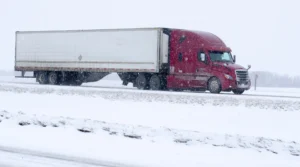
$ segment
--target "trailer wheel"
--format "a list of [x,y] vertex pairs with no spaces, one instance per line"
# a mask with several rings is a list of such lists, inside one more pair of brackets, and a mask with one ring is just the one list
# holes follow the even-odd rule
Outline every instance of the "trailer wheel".
[[58,73],[54,72],[50,72],[48,76],[49,84],[54,85],[58,85],[59,81],[58,82],[59,78]]
[[219,79],[215,77],[214,77],[210,79],[208,83],[208,88],[211,93],[213,93],[217,94],[221,92],[221,84]]
[[37,79],[40,85],[41,84],[48,84],[49,83],[48,76],[47,72],[39,72],[37,78]]
[[244,90],[240,89],[235,89],[237,90],[232,90],[233,93],[239,95],[243,94]]
[[80,86],[84,83],[83,82],[79,80],[75,80],[73,78],[70,82],[70,85],[73,86]]
[[162,88],[161,83],[161,78],[155,74],[151,76],[149,84],[150,85],[150,89],[153,90],[160,90]]
[[147,84],[147,79],[145,75],[143,74],[139,74],[137,78],[136,79],[136,84],[137,88],[142,90],[146,89],[148,82]]

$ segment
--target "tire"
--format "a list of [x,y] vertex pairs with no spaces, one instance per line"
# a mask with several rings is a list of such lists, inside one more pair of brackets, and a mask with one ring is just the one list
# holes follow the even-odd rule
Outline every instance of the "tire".
[[207,90],[204,88],[193,88],[195,89],[191,89],[191,91],[200,92],[205,92]]
[[161,90],[162,87],[161,82],[161,78],[155,74],[153,75],[152,75],[150,79],[149,84],[151,90]]
[[70,86],[70,81],[65,79],[65,80],[61,82],[61,85],[66,86]]
[[231,91],[235,94],[240,95],[244,93],[244,90],[243,90],[235,89],[237,90],[233,90]]
[[80,86],[84,83],[82,81],[70,79],[66,79],[68,80],[64,80],[61,84],[61,85],[68,86]]
[[219,94],[221,91],[221,84],[219,79],[215,77],[214,77],[210,79],[208,83],[208,90],[211,92],[209,93]]
[[139,74],[137,78],[136,79],[136,87],[141,90],[147,89],[147,84],[148,84],[146,76],[143,74]]
[[59,77],[57,72],[50,72],[48,75],[48,80],[50,85],[58,85],[59,81]]
[[70,83],[71,86],[80,86],[84,83],[82,81],[78,80],[71,80]]
[[67,72],[63,74],[62,74],[61,85],[68,86],[81,86],[83,84],[83,80],[82,76],[79,76],[79,73],[73,72]]
[[37,77],[39,77],[37,79],[40,85],[41,84],[48,84],[49,80],[48,81],[48,76],[47,72],[39,72]]

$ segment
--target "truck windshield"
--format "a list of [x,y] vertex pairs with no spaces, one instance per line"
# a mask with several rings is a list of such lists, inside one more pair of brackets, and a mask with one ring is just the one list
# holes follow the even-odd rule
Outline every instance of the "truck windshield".
[[233,62],[233,59],[230,53],[226,52],[214,51],[210,52],[209,53],[211,61],[215,62],[219,61],[220,62]]

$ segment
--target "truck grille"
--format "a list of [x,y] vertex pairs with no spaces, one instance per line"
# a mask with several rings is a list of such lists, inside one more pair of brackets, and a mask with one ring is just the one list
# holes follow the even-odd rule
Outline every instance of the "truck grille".
[[238,82],[247,82],[249,80],[248,71],[246,70],[236,70],[236,78]]

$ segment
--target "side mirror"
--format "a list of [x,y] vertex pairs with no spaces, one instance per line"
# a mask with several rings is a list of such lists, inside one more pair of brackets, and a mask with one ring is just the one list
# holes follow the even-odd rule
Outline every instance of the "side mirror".
[[248,65],[248,69],[247,69],[248,71],[251,67],[251,65]]
[[233,57],[233,61],[235,64],[236,60],[236,55],[234,55]]

